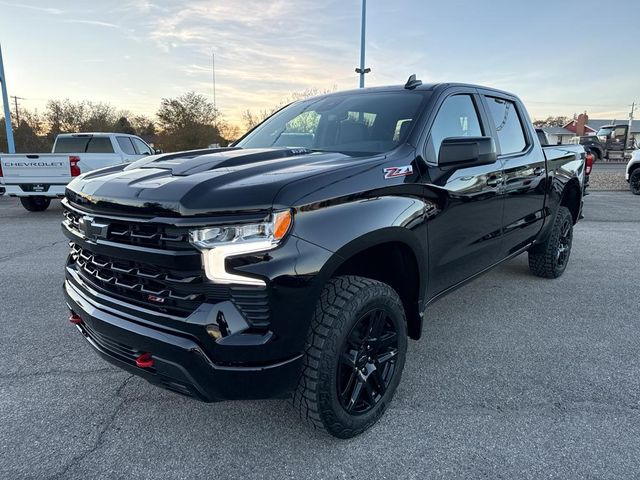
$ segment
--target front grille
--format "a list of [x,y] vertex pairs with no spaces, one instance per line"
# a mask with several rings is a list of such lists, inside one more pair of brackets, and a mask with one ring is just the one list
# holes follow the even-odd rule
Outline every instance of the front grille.
[[[167,225],[140,223],[131,223],[115,220],[111,220],[103,224],[105,229],[103,237],[104,239],[112,242],[143,247],[171,250],[189,250],[193,248],[188,241],[188,229]],[[82,225],[83,219],[81,214],[75,211],[65,209],[63,213],[68,225],[78,233],[82,235],[86,233]]]
[[[211,282],[206,278],[201,264],[200,255],[189,242],[187,230],[165,225],[134,221],[126,223],[121,220],[81,214],[65,207],[64,214],[66,227],[80,237],[91,241],[72,240],[68,264],[90,287],[117,299],[155,311],[183,318],[189,317],[203,302],[214,303],[231,300],[253,328],[267,328],[270,320],[268,288],[262,286],[244,286],[217,284]],[[183,260],[167,263],[162,254],[170,251],[179,253]],[[136,246],[149,248],[140,259],[131,253]],[[110,249],[98,248],[105,239]]]
[[188,316],[205,300],[221,301],[229,298],[229,288],[224,285],[218,285],[205,282],[201,271],[170,270],[135,261],[116,259],[93,253],[77,244],[71,243],[70,260],[83,279],[99,289],[154,310],[179,316]]

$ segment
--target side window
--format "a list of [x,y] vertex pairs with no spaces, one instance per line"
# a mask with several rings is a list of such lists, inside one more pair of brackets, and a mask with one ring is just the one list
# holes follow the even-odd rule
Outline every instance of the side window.
[[144,142],[137,138],[132,138],[132,140],[139,155],[150,155],[153,153],[150,149]]
[[87,146],[86,153],[115,153],[110,138],[106,137],[92,137]]
[[440,108],[431,129],[431,140],[436,156],[438,155],[442,141],[446,138],[453,137],[475,137],[483,135],[479,119],[472,97],[469,95],[456,95],[446,99]]
[[501,149],[502,155],[517,153],[523,151],[527,145],[526,139],[518,112],[514,103],[510,101],[493,97],[486,97],[487,103],[489,107],[490,115],[494,123]]
[[133,146],[129,137],[117,137],[117,141],[120,147],[125,154],[132,155],[136,155],[136,152]]

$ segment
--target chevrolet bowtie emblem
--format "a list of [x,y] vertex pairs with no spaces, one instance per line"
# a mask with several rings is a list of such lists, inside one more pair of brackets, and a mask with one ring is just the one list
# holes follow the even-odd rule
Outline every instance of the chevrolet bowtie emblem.
[[85,215],[80,218],[78,223],[80,231],[84,234],[85,238],[96,241],[95,240],[99,238],[106,238],[108,228],[108,224],[101,223],[96,221],[94,217],[87,215]]

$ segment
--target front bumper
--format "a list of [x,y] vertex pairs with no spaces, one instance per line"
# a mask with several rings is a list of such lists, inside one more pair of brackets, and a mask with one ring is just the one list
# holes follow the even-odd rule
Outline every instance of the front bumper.
[[[113,313],[108,307],[82,294],[80,289],[67,280],[64,285],[64,292],[68,307],[75,314],[81,317],[82,322],[76,326],[90,344],[104,359],[161,387],[208,402],[232,399],[252,399],[284,396],[295,387],[302,364],[301,355],[276,363],[247,366],[229,365],[215,363],[198,343],[190,338],[146,325]],[[136,365],[136,359],[143,353],[151,353],[154,365],[149,368],[141,368]]]

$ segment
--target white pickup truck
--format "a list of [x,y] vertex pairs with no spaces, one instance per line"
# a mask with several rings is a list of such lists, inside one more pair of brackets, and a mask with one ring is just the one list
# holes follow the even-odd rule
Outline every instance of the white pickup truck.
[[0,186],[4,187],[6,195],[19,197],[24,208],[30,211],[42,211],[48,208],[52,198],[60,198],[64,196],[66,186],[72,178],[85,172],[121,163],[130,162],[157,152],[137,136],[117,133],[77,133],[57,135],[51,154],[0,154]]

